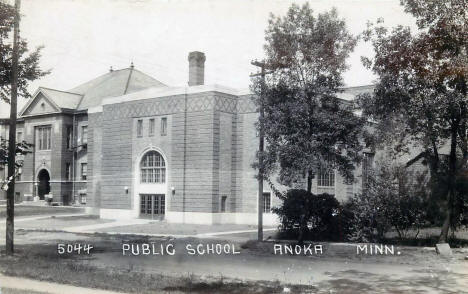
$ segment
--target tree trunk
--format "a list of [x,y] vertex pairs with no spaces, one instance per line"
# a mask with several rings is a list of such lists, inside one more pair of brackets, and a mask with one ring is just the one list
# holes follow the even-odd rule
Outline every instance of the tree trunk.
[[15,191],[15,174],[16,164],[15,160],[16,150],[16,133],[17,111],[17,98],[18,76],[19,27],[20,7],[20,0],[15,0],[15,7],[14,28],[13,37],[13,47],[12,58],[11,91],[9,129],[8,152],[8,176],[7,181],[9,181],[7,193],[7,207],[6,230],[6,255],[13,255],[14,251],[14,213]]
[[455,179],[457,171],[456,170],[456,151],[457,141],[456,143],[457,135],[457,131],[459,126],[457,122],[453,122],[451,128],[451,142],[449,158],[448,183],[448,190],[446,202],[447,204],[446,216],[442,227],[441,232],[439,239],[439,243],[447,243],[448,239],[448,232],[451,225],[453,209],[453,204],[455,197]]
[[299,234],[298,238],[298,242],[301,246],[304,242],[304,237],[307,229],[307,225],[305,223],[304,218],[306,217],[302,216],[300,222]]
[[312,171],[309,170],[307,174],[307,190],[310,194],[311,192],[312,186],[312,182],[313,176]]
[[448,234],[450,226],[451,216],[452,210],[450,205],[451,201],[451,191],[449,191],[447,198],[447,205],[448,205],[445,219],[442,227],[441,232],[439,239],[439,243],[447,243],[448,241]]

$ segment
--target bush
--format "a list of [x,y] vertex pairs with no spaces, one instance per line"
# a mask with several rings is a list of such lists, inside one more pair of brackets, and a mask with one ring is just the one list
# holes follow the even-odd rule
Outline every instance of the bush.
[[424,224],[427,218],[428,204],[427,206],[428,193],[427,178],[425,174],[419,174],[408,172],[404,166],[395,166],[381,165],[378,171],[369,175],[367,185],[363,192],[354,196],[350,201],[349,205],[354,214],[350,228],[350,240],[361,242],[379,242],[383,240],[386,232],[393,228],[396,231],[400,240],[409,237],[409,233],[414,231],[416,233],[411,237],[415,238],[419,235],[419,230]]
[[328,240],[339,237],[341,229],[340,228],[341,224],[340,217],[341,208],[339,203],[333,195],[325,194],[321,194],[315,195],[305,190],[291,189],[285,194],[278,195],[282,201],[282,206],[272,209],[280,217],[280,228],[283,233],[287,233],[296,237],[300,243],[305,239],[321,240],[326,239]]
[[361,242],[377,242],[383,239],[385,234],[391,226],[386,216],[382,212],[383,204],[380,197],[374,194],[364,193],[360,193],[351,198],[347,205],[353,212],[352,220],[349,224],[349,233],[348,237],[350,241]]

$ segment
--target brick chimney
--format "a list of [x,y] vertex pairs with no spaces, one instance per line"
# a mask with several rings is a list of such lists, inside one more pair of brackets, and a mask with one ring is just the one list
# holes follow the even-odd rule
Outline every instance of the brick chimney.
[[204,83],[204,65],[206,58],[204,53],[197,51],[193,51],[195,52],[190,52],[188,56],[189,66],[189,78],[188,85],[191,86],[203,85]]

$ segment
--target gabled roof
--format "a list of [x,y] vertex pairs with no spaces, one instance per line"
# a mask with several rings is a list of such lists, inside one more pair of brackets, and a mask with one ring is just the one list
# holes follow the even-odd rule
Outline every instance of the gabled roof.
[[168,86],[145,74],[131,66],[130,68],[112,71],[80,85],[68,91],[64,91],[42,87],[39,87],[32,97],[19,113],[19,117],[25,115],[28,110],[33,107],[35,102],[42,97],[50,104],[54,111],[60,112],[66,110],[86,110],[91,107],[101,105],[103,98],[119,96],[149,88],[163,88]]
[[40,87],[40,91],[48,98],[54,102],[59,108],[64,109],[76,109],[80,102],[83,96],[79,94],[53,89],[48,88]]
[[82,84],[68,91],[70,92],[79,94],[83,96],[81,103],[77,106],[76,110],[84,110],[101,104],[103,98],[119,96],[134,92],[151,87],[167,87],[166,85],[155,79],[131,67],[126,69],[110,71],[110,72],[92,80]]
[[344,100],[348,101],[352,101],[355,100],[357,95],[365,93],[371,93],[373,90],[375,86],[373,85],[365,85],[363,86],[358,86],[341,88],[342,92],[337,93],[337,97]]
[[43,87],[39,87],[32,97],[28,102],[22,109],[19,114],[19,116],[26,115],[26,112],[34,107],[37,100],[40,99],[44,99],[53,107],[54,111],[75,110],[82,98],[82,95],[77,94]]

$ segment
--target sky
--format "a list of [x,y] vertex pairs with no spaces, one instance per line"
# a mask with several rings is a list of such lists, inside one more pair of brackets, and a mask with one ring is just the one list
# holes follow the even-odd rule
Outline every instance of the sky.
[[[250,62],[263,57],[264,34],[270,13],[283,16],[292,3],[300,4],[307,1],[249,0],[21,0],[21,37],[27,40],[30,48],[44,46],[40,63],[42,69],[51,70],[50,74],[32,83],[29,88],[32,94],[40,85],[65,91],[108,72],[111,65],[114,69],[127,68],[132,61],[136,68],[170,86],[186,86],[188,78],[188,52],[201,51],[206,54],[205,71],[205,84],[219,84],[233,88],[246,89],[250,83],[249,74],[258,71]],[[374,21],[380,17],[384,18],[386,26],[393,27],[399,24],[415,28],[414,17],[405,13],[398,0],[310,0],[310,5],[316,14],[336,7],[340,17],[345,19],[349,31],[356,36],[364,30],[368,21]],[[343,76],[346,86],[370,85],[375,78],[361,63],[360,56],[373,56],[371,45],[360,42],[348,60],[350,68]],[[8,105],[0,104],[0,116],[4,117],[9,113]],[[24,98],[19,100],[20,106],[25,104]],[[2,0],[13,4],[14,0]]]

